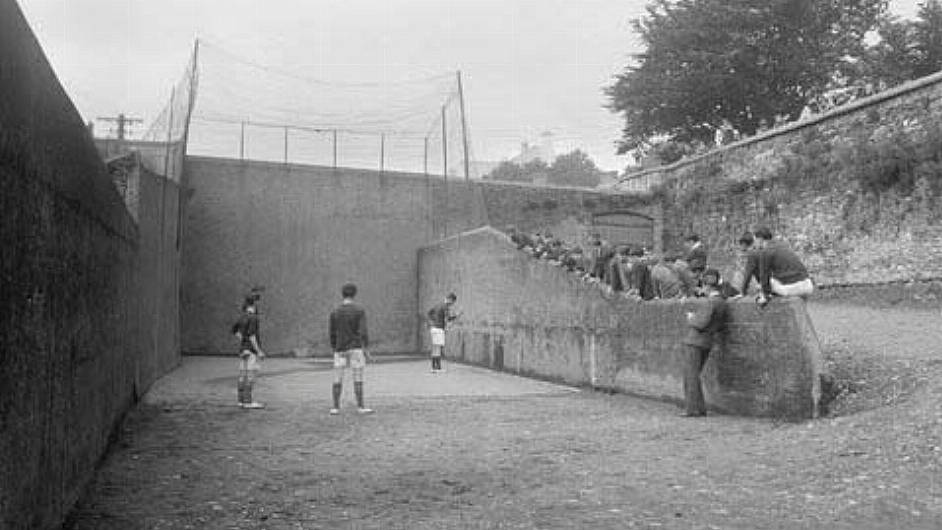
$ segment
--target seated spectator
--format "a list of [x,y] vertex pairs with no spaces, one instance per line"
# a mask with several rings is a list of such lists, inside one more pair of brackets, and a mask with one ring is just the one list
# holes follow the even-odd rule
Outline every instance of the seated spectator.
[[689,269],[687,262],[683,259],[679,257],[674,261],[673,268],[680,278],[682,287],[683,297],[695,296],[697,294],[698,286],[698,282],[693,273]]
[[772,295],[787,297],[805,297],[813,293],[814,286],[806,268],[799,258],[784,241],[773,240],[772,231],[767,227],[761,227],[754,232],[759,250],[758,260],[759,274],[759,281],[761,289],[757,302],[764,305]]
[[707,262],[707,251],[698,234],[690,234],[685,239],[688,250],[684,259],[687,262],[689,270],[698,278],[706,268]]
[[643,249],[640,247],[631,251],[633,261],[631,271],[629,275],[632,292],[643,300],[650,300],[654,298],[654,291],[649,268],[645,257]]
[[614,292],[623,292],[629,289],[629,282],[627,273],[628,261],[628,254],[631,248],[627,246],[621,246],[616,249],[616,253],[610,261],[609,272],[609,276],[611,280],[611,287]]
[[747,294],[750,285],[753,279],[759,283],[758,250],[753,248],[755,238],[751,232],[745,232],[738,240],[739,249],[744,258],[744,265],[742,275],[738,282],[734,277],[733,284],[739,286],[738,291],[743,295]]
[[[740,296],[740,291],[720,276],[717,270],[717,282],[714,288],[725,299],[736,298]],[[705,291],[702,296],[707,296]]]
[[655,298],[663,299],[680,298],[684,296],[684,286],[680,276],[674,269],[672,265],[677,261],[677,254],[668,254],[659,259],[651,268],[650,275]]

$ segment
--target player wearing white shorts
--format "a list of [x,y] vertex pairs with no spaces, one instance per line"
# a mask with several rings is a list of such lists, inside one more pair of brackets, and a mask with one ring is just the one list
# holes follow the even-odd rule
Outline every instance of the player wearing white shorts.
[[372,409],[366,407],[364,403],[363,376],[368,356],[368,336],[365,310],[353,301],[357,291],[355,284],[349,283],[343,286],[341,290],[343,301],[330,315],[329,324],[329,333],[331,346],[334,353],[334,379],[332,390],[333,406],[330,410],[331,415],[339,415],[344,373],[349,366],[353,374],[354,390],[359,414],[373,413]]
[[439,373],[443,371],[442,364],[442,360],[444,355],[445,337],[445,330],[448,323],[453,321],[461,315],[454,315],[451,310],[457,299],[455,293],[449,293],[443,302],[436,305],[429,310],[427,314],[430,332],[431,346],[431,369],[432,373]]

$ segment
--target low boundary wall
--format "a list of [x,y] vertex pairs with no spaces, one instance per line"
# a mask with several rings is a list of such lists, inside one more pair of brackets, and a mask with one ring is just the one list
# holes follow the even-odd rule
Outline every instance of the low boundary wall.
[[[685,313],[703,300],[637,302],[621,298],[606,298],[598,286],[583,283],[567,271],[518,251],[505,235],[487,226],[439,242],[419,250],[419,305],[425,311],[449,292],[456,292],[462,318],[453,325],[446,339],[446,355],[458,360],[515,373],[667,400],[682,400],[682,335],[685,331]],[[740,415],[799,419],[817,416],[821,359],[818,339],[801,300],[776,301],[761,311],[752,301],[732,302],[725,343],[715,348],[704,371],[704,390],[710,410]],[[426,351],[429,343],[423,325],[418,334]]]

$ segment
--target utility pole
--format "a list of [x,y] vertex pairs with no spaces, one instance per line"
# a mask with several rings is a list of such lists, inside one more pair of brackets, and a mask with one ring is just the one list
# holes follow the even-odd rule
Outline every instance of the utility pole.
[[98,117],[96,120],[116,123],[117,127],[116,131],[118,140],[126,140],[128,129],[130,125],[143,123],[143,119],[129,117],[122,113],[121,113],[116,117]]

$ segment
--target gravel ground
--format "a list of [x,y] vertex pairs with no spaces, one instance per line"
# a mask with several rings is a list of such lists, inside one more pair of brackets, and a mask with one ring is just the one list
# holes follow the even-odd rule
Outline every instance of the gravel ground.
[[[182,367],[160,381],[128,419],[119,440],[65,528],[73,529],[246,529],[671,528],[682,529],[873,528],[942,529],[942,360],[936,339],[938,314],[872,312],[830,304],[810,307],[831,371],[842,390],[827,418],[797,424],[716,415],[703,419],[680,418],[672,404],[583,391],[452,364],[447,374],[428,375],[425,362],[405,359],[371,366],[367,389],[377,414],[359,417],[347,408],[340,417],[327,416],[330,375],[326,365],[309,360],[275,359],[268,362],[257,394],[270,405],[265,411],[248,411],[235,408],[231,359],[186,358]],[[892,330],[897,321],[918,322],[902,336]],[[927,329],[921,341],[908,335]]]

